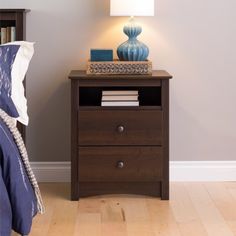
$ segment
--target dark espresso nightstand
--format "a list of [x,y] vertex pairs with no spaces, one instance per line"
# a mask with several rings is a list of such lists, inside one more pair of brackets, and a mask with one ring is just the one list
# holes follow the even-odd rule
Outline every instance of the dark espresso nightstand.
[[[153,71],[153,75],[87,75],[85,71],[72,71],[69,76],[71,80],[71,120],[71,196],[72,200],[77,200],[81,197],[103,194],[109,194],[113,193],[120,194],[140,194],[156,196],[160,196],[162,200],[169,200],[169,80],[173,77],[165,71]],[[101,107],[102,90],[139,90],[140,107]]]

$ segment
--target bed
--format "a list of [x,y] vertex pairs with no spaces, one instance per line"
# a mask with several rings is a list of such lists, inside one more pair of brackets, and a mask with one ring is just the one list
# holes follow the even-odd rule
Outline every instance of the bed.
[[13,230],[21,235],[29,235],[31,229],[33,217],[38,213],[43,213],[44,211],[42,200],[37,182],[30,166],[26,149],[22,138],[16,126],[17,121],[27,126],[29,121],[27,110],[27,105],[24,90],[23,81],[34,51],[32,43],[24,42],[15,42],[0,46],[0,236],[10,236]]

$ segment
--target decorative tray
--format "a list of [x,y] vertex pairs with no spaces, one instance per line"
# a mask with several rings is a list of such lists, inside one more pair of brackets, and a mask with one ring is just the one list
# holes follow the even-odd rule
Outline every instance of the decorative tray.
[[128,74],[126,75],[132,74],[143,75],[152,74],[152,62],[150,61],[124,61],[114,60],[116,61],[102,62],[96,62],[88,61],[87,68],[87,74],[92,74],[96,75],[105,74],[112,74],[110,75],[119,74]]

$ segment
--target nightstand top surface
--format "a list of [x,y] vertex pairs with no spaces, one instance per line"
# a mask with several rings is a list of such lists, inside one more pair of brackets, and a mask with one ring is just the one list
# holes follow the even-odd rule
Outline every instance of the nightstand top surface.
[[28,12],[31,10],[27,9],[7,9],[1,8],[0,11],[0,13],[8,13],[23,12]]
[[69,79],[75,80],[82,79],[112,79],[110,78],[119,79],[127,79],[131,78],[136,79],[159,79],[157,80],[171,79],[172,77],[169,73],[164,70],[154,70],[152,73],[152,75],[105,75],[88,75],[85,70],[74,70],[70,72]]

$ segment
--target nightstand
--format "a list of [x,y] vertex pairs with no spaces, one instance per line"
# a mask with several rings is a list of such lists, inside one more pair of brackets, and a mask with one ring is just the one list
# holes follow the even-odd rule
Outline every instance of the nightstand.
[[[164,200],[169,200],[169,80],[173,77],[165,71],[153,71],[153,75],[87,75],[85,71],[72,71],[69,76],[71,80],[71,200],[77,200],[82,197],[104,194],[135,194],[157,196]],[[139,92],[139,98],[140,106],[136,107],[101,107],[102,90],[135,90]]]

